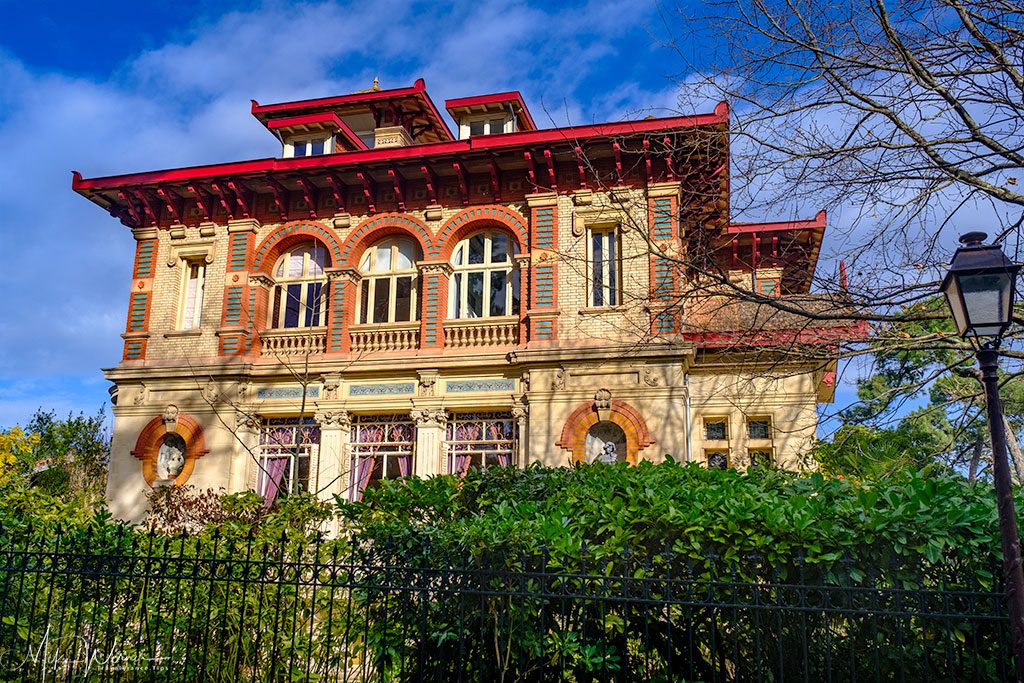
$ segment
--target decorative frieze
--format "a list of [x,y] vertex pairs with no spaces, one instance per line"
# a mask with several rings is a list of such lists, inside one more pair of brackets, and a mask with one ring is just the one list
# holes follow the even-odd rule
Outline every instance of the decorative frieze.
[[386,383],[364,384],[354,384],[349,386],[349,396],[383,396],[415,394],[415,383],[411,382],[404,383]]
[[492,380],[463,380],[447,381],[445,384],[446,393],[498,392],[510,392],[515,390],[515,381],[512,379],[494,379]]
[[[303,397],[303,388],[300,386],[283,386],[279,387],[259,388],[256,393],[256,399],[261,400],[292,399],[299,399]],[[307,386],[305,392],[306,398],[319,398],[321,389],[317,386]]]

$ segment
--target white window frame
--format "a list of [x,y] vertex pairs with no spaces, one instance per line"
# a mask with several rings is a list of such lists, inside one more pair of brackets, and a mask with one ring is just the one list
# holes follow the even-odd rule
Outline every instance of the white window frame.
[[[419,282],[416,264],[417,256],[417,246],[414,240],[406,238],[385,238],[367,249],[360,261],[360,282],[358,290],[357,313],[358,324],[378,324],[412,322],[419,320],[418,288]],[[396,321],[397,287],[398,279],[410,277],[410,315],[409,320]],[[388,311],[386,320],[374,320],[376,298],[376,283],[383,280],[388,281]],[[399,242],[406,242],[412,246],[411,267],[400,269],[396,268],[400,251]],[[390,249],[389,271],[375,271],[377,253],[384,249]]]
[[[451,261],[453,272],[449,282],[449,303],[448,318],[453,319],[468,319],[516,316],[519,312],[515,306],[515,296],[520,288],[519,273],[515,266],[514,257],[517,252],[516,245],[511,235],[504,231],[496,230],[486,230],[473,233],[459,242],[453,252]],[[499,316],[491,316],[491,274],[496,272],[505,272],[504,313]],[[477,316],[470,313],[468,305],[469,288],[468,284],[470,273],[482,273],[483,285],[481,315]],[[483,235],[484,241],[484,263],[469,264],[469,251],[471,239]],[[507,239],[506,261],[492,262],[492,239],[497,234],[501,234]]]
[[[514,132],[513,119],[514,118],[505,113],[491,113],[489,114],[472,116],[461,119],[460,124],[460,139],[466,139],[474,135],[494,135]],[[473,123],[477,123],[482,121],[484,124],[484,133],[471,134],[471,127]],[[494,130],[492,124],[499,119],[502,121],[500,130]]]
[[[622,264],[620,230],[618,225],[603,225],[601,226],[589,226],[587,232],[587,260],[588,306],[594,308],[611,308],[621,305]],[[602,261],[596,264],[593,243],[596,235],[602,235]],[[595,276],[599,272],[601,276],[601,302],[598,304],[598,291],[595,284]],[[610,259],[608,245],[613,245],[615,252]],[[612,264],[614,264],[614,277],[612,273]]]
[[[349,442],[350,459],[349,490],[349,501],[361,500],[364,489],[358,480],[362,459],[373,459],[375,463],[372,467],[371,474],[380,465],[380,476],[376,481],[392,478],[388,476],[389,462],[401,458],[408,458],[409,467],[408,476],[414,476],[416,471],[416,426],[410,415],[396,414],[385,414],[381,415],[355,415],[352,419]],[[393,441],[386,432],[388,425],[400,423],[410,429],[411,441]],[[359,441],[359,429],[370,427],[382,429],[382,438],[374,441]],[[401,469],[397,463],[394,469]]]
[[[271,328],[276,329],[294,329],[325,326],[327,318],[328,281],[325,272],[310,274],[312,260],[308,251],[303,253],[303,264],[301,276],[287,277],[287,265],[293,253],[302,249],[308,249],[311,245],[324,252],[324,262],[321,269],[326,269],[330,264],[326,247],[315,241],[308,241],[293,247],[280,257],[274,267],[275,284],[271,310]],[[289,285],[300,285],[300,296],[297,325],[286,328],[287,302]],[[305,319],[311,303],[307,301],[310,284],[321,284],[319,301],[311,325],[305,325]],[[278,273],[284,268],[283,274]]]
[[[327,135],[320,134],[308,136],[290,138],[284,145],[284,158],[315,156],[325,155],[333,152],[334,139],[334,135]],[[319,141],[323,141],[324,145],[322,153],[316,155],[307,153],[310,144]],[[301,144],[303,151],[302,155],[297,153],[297,149]]]
[[[178,310],[177,329],[182,331],[199,330],[201,326],[205,289],[206,263],[204,259],[197,258],[195,259],[182,259],[182,277],[180,285],[180,293]],[[196,284],[195,294],[193,298],[191,312],[188,303],[193,271],[197,272],[194,280]]]
[[[314,480],[319,453],[319,425],[307,418],[304,425],[302,419],[295,424],[284,424],[285,418],[263,418],[260,427],[260,443],[258,447],[256,491],[260,496],[265,496],[269,473],[269,460],[288,457],[287,489],[283,491],[279,490],[276,495],[289,495],[314,489],[316,484]],[[282,428],[292,430],[292,441],[288,444],[263,444],[263,432]],[[316,427],[318,431],[317,443],[301,443],[296,446],[295,433],[303,427]],[[308,478],[304,488],[300,488],[298,480],[298,459],[306,459],[308,463],[307,472]]]
[[[444,448],[447,473],[462,476],[472,467],[484,470],[490,467],[501,466],[496,461],[502,456],[506,456],[510,467],[516,467],[516,453],[518,449],[518,424],[509,411],[480,411],[482,412],[453,413],[445,427],[445,435]],[[470,440],[458,440],[460,426],[468,423],[479,423],[485,426],[485,432],[476,439]],[[487,438],[486,425],[495,423],[509,423],[511,428],[511,438],[506,439]],[[456,471],[456,460],[459,455],[469,458],[462,470]]]

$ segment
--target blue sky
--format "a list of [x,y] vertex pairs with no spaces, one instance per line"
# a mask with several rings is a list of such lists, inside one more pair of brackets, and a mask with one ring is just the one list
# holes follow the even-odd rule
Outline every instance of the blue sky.
[[[422,76],[436,104],[452,97],[520,89],[540,126],[620,119],[628,116],[711,110],[709,102],[679,102],[674,82],[685,66],[658,42],[662,18],[656,5],[648,0],[539,3],[478,1],[451,4],[394,2],[237,3],[214,1],[65,3],[0,1],[0,146],[7,155],[0,167],[0,249],[6,266],[0,274],[9,307],[0,321],[0,427],[26,421],[36,408],[93,412],[106,402],[108,384],[99,370],[119,362],[134,244],[128,229],[70,190],[71,170],[80,170],[86,177],[274,155],[280,152],[273,137],[249,114],[249,98],[270,102],[343,93],[366,88],[377,75],[383,88],[405,86]],[[808,217],[821,207],[804,207]]]

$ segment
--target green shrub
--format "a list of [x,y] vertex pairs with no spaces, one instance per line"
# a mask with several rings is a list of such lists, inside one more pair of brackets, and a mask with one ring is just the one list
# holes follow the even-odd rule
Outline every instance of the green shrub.
[[807,476],[770,469],[755,469],[746,474],[667,462],[656,464],[510,469],[471,470],[464,479],[447,476],[386,481],[380,487],[366,491],[362,502],[340,505],[340,512],[355,538],[410,556],[464,549],[472,554],[500,549],[517,554],[546,553],[571,567],[585,547],[594,558],[618,558],[626,554],[655,558],[666,553],[701,561],[711,554],[726,559],[755,554],[774,564],[801,557],[812,563],[829,563],[845,558],[860,566],[886,568],[896,563],[919,562],[955,564],[985,570],[999,546],[996,510],[991,487],[948,474],[908,473],[872,482],[856,482],[814,474]]

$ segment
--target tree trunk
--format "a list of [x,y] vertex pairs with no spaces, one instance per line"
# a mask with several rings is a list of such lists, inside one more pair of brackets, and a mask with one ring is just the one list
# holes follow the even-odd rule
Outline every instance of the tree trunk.
[[1024,481],[1024,455],[1023,455],[1015,433],[1004,414],[1003,419],[1005,428],[1007,444],[1010,457],[1011,470],[1013,483],[1019,485]]
[[968,475],[969,481],[976,481],[981,458],[983,445],[983,440],[980,434],[976,438],[972,457],[970,461]]

